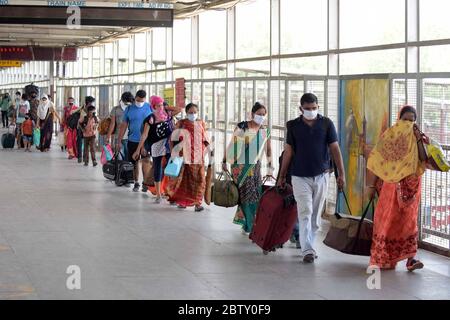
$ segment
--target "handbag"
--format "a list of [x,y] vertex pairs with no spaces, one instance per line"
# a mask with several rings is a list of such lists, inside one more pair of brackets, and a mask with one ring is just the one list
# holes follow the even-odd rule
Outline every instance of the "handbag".
[[108,144],[104,145],[103,146],[103,150],[105,154],[105,156],[107,161],[111,161],[113,159],[114,155],[113,151],[110,145]]
[[[219,176],[219,178],[214,181],[213,194],[212,196],[214,204],[217,206],[228,208],[229,207],[233,207],[239,204],[239,192],[238,188],[234,182],[229,172],[222,172]],[[225,180],[221,179],[225,176]]]
[[175,158],[171,158],[169,162],[164,171],[164,175],[168,176],[169,177],[175,178],[179,176],[181,169],[183,165],[183,158],[181,157],[173,157]]
[[[373,222],[365,218],[367,215],[370,207],[373,206],[374,199],[371,199],[361,217],[353,217],[355,216],[341,214],[337,212],[338,210],[340,198],[338,193],[336,208],[336,213],[330,217],[331,226],[323,242],[326,245],[343,253],[354,255],[367,256],[371,256],[371,251],[373,228]],[[343,193],[344,198],[349,211],[350,213],[350,209],[346,195]]]
[[445,157],[444,151],[439,143],[432,139],[429,139],[428,143],[424,144],[426,151],[428,159],[427,158],[427,163],[430,167],[432,169],[437,171],[446,172],[450,171],[450,163]]

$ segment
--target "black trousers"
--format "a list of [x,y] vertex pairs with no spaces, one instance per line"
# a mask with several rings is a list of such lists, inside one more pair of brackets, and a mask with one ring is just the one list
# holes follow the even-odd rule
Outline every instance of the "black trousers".
[[79,160],[83,160],[83,152],[82,147],[84,139],[83,135],[82,130],[78,128],[77,131],[77,152],[78,158]]
[[9,126],[8,111],[1,111],[2,119],[3,128],[4,127],[8,127]]

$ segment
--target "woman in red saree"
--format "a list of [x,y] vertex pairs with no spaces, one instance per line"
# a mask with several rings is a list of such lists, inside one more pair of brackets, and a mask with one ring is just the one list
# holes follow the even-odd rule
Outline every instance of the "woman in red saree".
[[370,190],[369,195],[373,196],[377,190],[379,197],[374,216],[374,221],[370,265],[377,266],[382,269],[394,269],[397,263],[406,259],[406,266],[409,271],[423,268],[424,264],[415,258],[417,252],[418,230],[417,222],[421,192],[421,177],[425,170],[426,153],[423,144],[423,135],[415,123],[417,117],[415,109],[406,105],[400,112],[399,121],[385,132],[369,157],[368,163],[369,175],[368,181]]
[[[201,206],[205,192],[206,185],[205,166],[205,151],[209,144],[207,137],[206,127],[206,123],[198,118],[198,106],[190,102],[186,107],[187,118],[179,121],[173,134],[171,146],[172,152],[172,156],[177,156],[180,150],[184,160],[184,164],[181,170],[179,177],[175,179],[171,179],[167,188],[167,192],[169,195],[169,202],[177,204],[179,208],[184,209],[189,206],[195,206],[195,211],[199,212],[205,209]],[[179,145],[173,146],[173,141],[180,141]],[[176,149],[182,146],[181,150]]]

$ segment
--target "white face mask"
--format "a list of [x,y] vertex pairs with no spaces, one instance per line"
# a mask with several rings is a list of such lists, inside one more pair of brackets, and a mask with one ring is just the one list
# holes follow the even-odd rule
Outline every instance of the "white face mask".
[[145,103],[146,102],[136,102],[136,106],[139,108],[143,107]]
[[187,118],[188,120],[193,122],[197,120],[198,115],[196,113],[194,114],[189,113],[188,115],[187,113]]
[[122,101],[120,101],[120,105],[123,110],[128,106],[131,104],[127,102],[128,103],[126,103]]
[[263,116],[255,114],[253,120],[253,121],[259,125],[262,125],[260,124],[264,123],[265,119],[265,116]]
[[303,116],[308,120],[313,120],[317,117],[318,113],[318,109],[312,111],[308,110],[303,110]]

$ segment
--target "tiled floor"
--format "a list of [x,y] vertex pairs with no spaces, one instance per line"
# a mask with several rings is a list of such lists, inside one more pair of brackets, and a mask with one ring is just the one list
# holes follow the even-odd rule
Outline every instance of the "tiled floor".
[[[426,265],[425,269],[413,274],[407,273],[402,264],[396,271],[384,272],[381,279],[381,290],[368,290],[366,283],[369,276],[366,272],[368,258],[343,255],[319,244],[319,259],[313,265],[302,265],[298,251],[289,244],[283,249],[266,256],[241,233],[239,227],[232,223],[233,209],[209,207],[202,213],[194,213],[192,209],[183,211],[165,204],[154,205],[150,196],[123,188],[118,188],[103,178],[100,167],[85,167],[67,159],[57,147],[47,154],[0,150],[0,299],[434,299],[450,299],[450,260],[424,251],[418,253]],[[66,268],[71,265],[78,265],[81,269],[81,290],[68,290]]]

